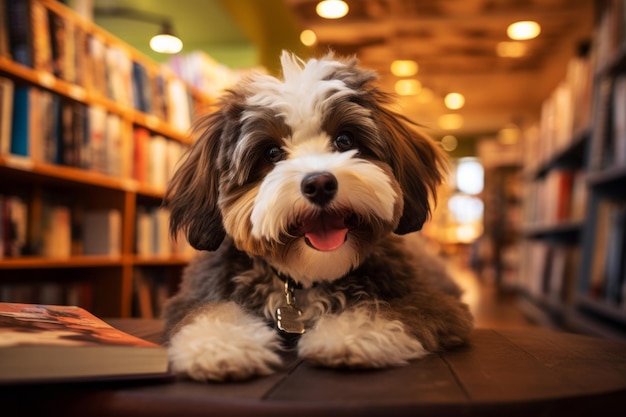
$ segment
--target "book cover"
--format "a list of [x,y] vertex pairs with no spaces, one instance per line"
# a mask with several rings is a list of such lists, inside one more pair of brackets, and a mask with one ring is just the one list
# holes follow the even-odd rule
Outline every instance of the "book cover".
[[68,381],[147,378],[166,378],[170,375],[168,371],[168,360],[166,348],[123,332],[113,327],[84,309],[74,306],[38,305],[32,304],[0,303],[0,384]]

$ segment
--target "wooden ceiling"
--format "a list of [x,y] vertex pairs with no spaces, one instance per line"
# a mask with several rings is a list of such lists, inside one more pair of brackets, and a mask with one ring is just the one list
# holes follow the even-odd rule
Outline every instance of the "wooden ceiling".
[[[395,59],[413,59],[419,64],[419,71],[414,78],[434,93],[434,100],[423,104],[414,96],[400,97],[401,111],[426,127],[426,132],[436,138],[450,132],[460,138],[490,135],[509,123],[522,123],[538,117],[541,104],[563,77],[567,60],[573,55],[579,42],[590,37],[593,24],[593,0],[346,0],[350,9],[346,17],[336,20],[321,19],[314,10],[318,0],[161,0],[94,0],[95,6],[124,6],[163,14],[171,17],[185,44],[185,52],[201,49],[228,65],[242,59],[251,66],[260,63],[275,72],[280,49],[291,49],[302,55],[319,55],[331,49],[341,54],[356,54],[362,66],[379,71],[383,90],[393,91],[396,78],[390,72],[390,63]],[[542,30],[538,38],[523,42],[527,49],[526,55],[518,58],[501,58],[496,54],[497,43],[507,40],[506,27],[517,20],[534,20],[541,24]],[[147,49],[146,35],[156,31],[156,27],[135,22],[101,18],[96,21],[141,50]],[[460,129],[449,132],[438,127],[438,117],[448,113],[460,114],[464,121]],[[458,111],[448,111],[443,104],[443,96],[454,91],[466,96],[466,105]],[[313,29],[319,41],[316,47],[308,49],[299,44],[298,35],[302,29]]]
[[[450,133],[460,136],[477,136],[491,134],[509,123],[523,123],[537,116],[542,102],[563,77],[567,60],[575,53],[580,42],[590,37],[593,24],[593,0],[346,0],[350,8],[347,17],[335,20],[322,19],[315,12],[316,0],[285,0],[300,27],[313,30],[318,38],[317,51],[332,49],[341,54],[356,54],[363,67],[378,70],[384,90],[392,90],[397,78],[390,73],[390,64],[395,59],[410,59],[418,62],[419,70],[415,78],[425,87],[433,91],[435,99],[423,104],[414,96],[401,97],[400,102],[402,110],[418,122],[424,124],[431,135],[435,136]],[[496,52],[498,42],[508,41],[506,30],[508,25],[518,20],[533,20],[541,24],[541,34],[535,39],[523,41],[528,51],[520,58],[501,58]],[[463,118],[463,127],[454,131],[447,131],[438,127],[438,117],[448,113],[459,113]],[[443,104],[443,97],[449,92],[461,92],[466,98],[466,105],[458,111],[448,111]]]

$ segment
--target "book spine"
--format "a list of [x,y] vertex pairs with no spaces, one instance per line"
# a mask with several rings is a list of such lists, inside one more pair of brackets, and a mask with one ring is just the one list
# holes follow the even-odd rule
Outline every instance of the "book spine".
[[88,211],[84,213],[84,219],[83,228],[84,232],[83,241],[84,254],[89,255],[100,255],[117,256],[121,255],[121,214],[119,210],[113,209],[107,210]]
[[12,122],[11,143],[10,150],[12,154],[22,156],[29,156],[29,134],[30,130],[29,115],[31,110],[30,105],[29,92],[32,87],[20,86],[16,86],[14,93],[13,106]]
[[51,73],[53,72],[53,66],[50,33],[49,17],[47,9],[38,1],[32,1],[30,8],[31,8],[32,35],[33,65],[35,69]]
[[7,78],[0,77],[0,154],[9,154],[11,150],[11,140],[13,120],[14,94],[14,85],[13,81]]
[[13,60],[21,64],[33,68],[33,61],[31,15],[30,9],[31,5],[31,0],[5,0],[8,26],[9,40],[9,46]]
[[6,2],[8,0],[0,0],[0,57],[4,57],[11,58],[11,53],[9,45],[9,31],[8,26],[9,26],[7,13]]

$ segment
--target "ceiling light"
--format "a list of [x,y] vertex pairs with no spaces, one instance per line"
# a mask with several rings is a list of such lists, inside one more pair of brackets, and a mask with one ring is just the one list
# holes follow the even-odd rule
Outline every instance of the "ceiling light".
[[511,39],[516,40],[527,40],[535,38],[539,35],[541,30],[540,26],[537,22],[531,21],[521,21],[511,24],[507,29],[507,34]]
[[418,65],[415,61],[409,60],[396,60],[392,62],[390,69],[393,75],[399,77],[410,77],[415,75],[418,71]]
[[525,55],[527,50],[527,45],[521,42],[498,42],[496,49],[498,56],[502,57],[511,58],[518,58]]
[[179,52],[182,50],[183,44],[181,40],[172,33],[171,26],[167,22],[162,24],[161,32],[151,38],[150,42],[150,46],[152,50],[159,53],[170,54],[174,54]]
[[337,19],[343,17],[347,14],[349,9],[348,4],[341,0],[326,0],[318,3],[316,7],[316,11],[319,16],[328,19]]
[[421,84],[419,81],[412,79],[406,79],[404,80],[400,80],[396,81],[395,86],[395,91],[398,95],[407,96],[413,95],[417,95],[421,89]]
[[457,110],[463,107],[465,103],[465,99],[463,95],[459,93],[450,93],[445,96],[444,101],[445,106],[449,109],[453,110]]
[[317,40],[316,34],[311,30],[307,29],[303,30],[300,34],[300,41],[306,46],[312,46],[316,44]]
[[129,7],[109,7],[99,8],[95,7],[94,10],[94,16],[128,19],[160,25],[161,28],[159,33],[151,38],[149,43],[152,50],[159,53],[174,54],[180,52],[183,46],[182,40],[173,34],[171,19],[166,15],[140,10]]
[[446,114],[438,117],[438,124],[442,129],[447,130],[455,130],[460,129],[463,125],[464,121],[462,116],[458,114]]

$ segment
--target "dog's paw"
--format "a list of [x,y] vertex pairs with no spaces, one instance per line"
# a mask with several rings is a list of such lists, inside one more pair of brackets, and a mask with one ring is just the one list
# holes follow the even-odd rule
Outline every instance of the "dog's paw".
[[274,330],[268,327],[264,321],[246,313],[233,303],[229,303],[213,308],[194,317],[190,323],[185,325],[171,338],[169,346],[169,356],[172,369],[177,374],[187,376],[195,380],[205,381],[244,380],[256,375],[267,375],[273,373],[274,369],[282,364],[277,351],[281,349],[278,336]]
[[396,320],[392,321],[379,317],[364,308],[338,314],[322,316],[313,329],[304,334],[299,341],[298,348],[300,356],[317,365],[331,367],[368,368],[380,368],[406,365],[409,360],[419,358],[428,354],[420,342],[406,333],[403,324]]

